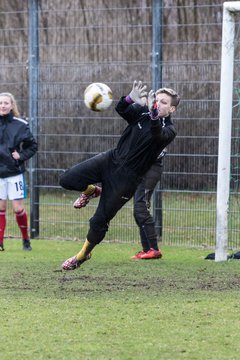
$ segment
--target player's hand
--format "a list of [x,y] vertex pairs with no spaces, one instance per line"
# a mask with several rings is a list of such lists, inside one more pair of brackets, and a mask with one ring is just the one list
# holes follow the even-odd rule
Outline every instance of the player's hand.
[[132,90],[129,95],[133,102],[137,103],[142,106],[144,106],[146,103],[147,91],[146,92],[147,86],[145,85],[143,85],[142,81],[137,81],[135,80],[133,84],[133,86]]
[[19,160],[20,158],[20,154],[15,150],[12,152],[12,156],[15,160]]
[[149,91],[147,101],[148,107],[150,112],[154,112],[152,111],[156,110],[157,105],[156,102],[156,95],[154,91],[152,90],[150,90],[150,93]]

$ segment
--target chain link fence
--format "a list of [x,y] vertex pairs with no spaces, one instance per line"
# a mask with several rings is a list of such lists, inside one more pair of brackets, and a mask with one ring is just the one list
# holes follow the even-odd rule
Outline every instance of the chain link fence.
[[[174,118],[178,131],[178,136],[168,149],[168,154],[165,158],[163,180],[156,192],[156,198],[162,193],[162,201],[153,203],[155,213],[163,212],[163,229],[160,241],[164,244],[187,246],[215,246],[218,136],[221,44],[222,34],[222,0],[204,1],[188,1],[164,0],[138,0],[120,1],[89,0],[55,1],[51,0],[37,2],[37,23],[31,22],[33,1],[19,2],[3,0],[0,5],[0,34],[1,42],[0,65],[1,91],[11,91],[16,97],[23,115],[29,118],[29,106],[32,100],[31,79],[29,52],[34,51],[38,58],[37,67],[37,79],[33,84],[37,90],[36,108],[37,118],[34,127],[39,145],[38,155],[35,159],[36,170],[30,191],[31,196],[27,203],[31,216],[31,234],[40,238],[85,239],[89,219],[97,206],[97,199],[92,201],[84,210],[73,210],[72,203],[79,194],[65,191],[59,187],[59,177],[64,170],[76,163],[115,146],[126,124],[115,113],[114,106],[120,96],[128,94],[135,79],[142,79],[150,88],[155,85],[154,76],[159,76],[159,82],[178,91],[181,96],[181,102]],[[132,203],[128,202],[112,222],[105,241],[139,242],[138,230],[132,215]],[[94,113],[87,109],[83,102],[83,90],[92,82],[104,82],[112,89],[114,97],[113,106],[103,113]],[[229,246],[234,248],[239,246],[238,193],[238,173],[235,172],[231,198]],[[8,236],[19,236],[9,214]],[[239,139],[236,123],[239,119],[236,107],[234,141],[235,151]],[[238,53],[236,50],[235,69],[235,88],[238,89],[237,69],[239,65]],[[30,31],[36,31],[39,44],[31,43]],[[238,151],[234,152],[234,162],[238,160]],[[159,17],[158,22],[154,16],[157,8]],[[234,100],[239,101],[236,92]],[[160,53],[153,53],[158,48]]]

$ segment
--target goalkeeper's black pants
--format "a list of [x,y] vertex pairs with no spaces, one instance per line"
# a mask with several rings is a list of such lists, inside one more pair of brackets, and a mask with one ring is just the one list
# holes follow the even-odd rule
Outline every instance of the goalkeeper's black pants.
[[110,222],[116,214],[123,206],[128,201],[132,198],[141,179],[137,177],[133,171],[122,164],[113,161],[111,152],[101,153],[72,167],[64,172],[60,179],[60,185],[66,189],[82,192],[86,189],[88,185],[93,184],[101,183],[102,187],[102,191],[98,206],[94,215],[90,220],[90,227],[87,236],[88,241],[94,244],[100,243],[104,238],[109,226]]
[[[163,168],[162,157],[158,162],[154,163],[148,171],[143,178],[141,182],[138,186],[134,196],[134,217],[139,229],[141,242],[143,250],[146,252],[152,248],[158,251],[158,238],[155,226],[155,222],[153,217],[151,213],[151,200],[154,190],[161,179]],[[162,212],[162,209],[159,210]]]

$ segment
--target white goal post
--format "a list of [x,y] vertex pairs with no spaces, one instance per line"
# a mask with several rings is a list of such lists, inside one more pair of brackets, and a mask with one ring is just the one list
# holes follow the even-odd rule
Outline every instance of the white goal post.
[[232,108],[233,92],[233,79],[234,57],[234,47],[235,25],[235,21],[234,17],[235,13],[240,11],[240,1],[232,1],[230,2],[224,2],[223,7],[222,38],[221,69],[220,102],[218,157],[217,191],[217,202],[216,225],[216,238],[215,261],[223,261],[227,260],[228,239],[228,220],[229,204],[230,182],[230,171],[231,149]]

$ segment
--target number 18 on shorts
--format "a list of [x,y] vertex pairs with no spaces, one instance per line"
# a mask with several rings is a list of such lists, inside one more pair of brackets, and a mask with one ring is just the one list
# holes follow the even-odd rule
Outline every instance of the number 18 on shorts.
[[0,178],[0,199],[5,201],[8,197],[9,200],[15,200],[24,199],[26,196],[26,185],[25,178],[23,174],[18,174],[20,175],[4,178]]

